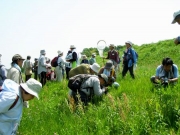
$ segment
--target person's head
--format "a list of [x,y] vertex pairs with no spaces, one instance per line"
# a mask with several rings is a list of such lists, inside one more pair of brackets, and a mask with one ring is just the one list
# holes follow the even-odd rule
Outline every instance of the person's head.
[[127,48],[133,47],[131,46],[133,45],[131,41],[126,41],[125,43]]
[[17,54],[15,54],[12,58],[12,64],[16,64],[20,67],[22,67],[23,61],[25,60],[24,57],[23,59],[21,55]]
[[92,53],[92,57],[95,58],[96,56],[96,54],[94,53]]
[[95,63],[92,64],[94,65],[90,65],[90,70],[91,74],[98,74],[100,68],[99,64]]
[[39,60],[37,59],[36,57],[34,60],[35,62]]
[[169,72],[171,70],[173,63],[173,61],[171,60],[172,59],[167,57],[162,60],[163,69],[167,72]]
[[114,44],[110,44],[109,47],[110,50],[113,50],[115,48]]
[[110,60],[108,60],[105,65],[104,69],[111,70],[113,67],[113,62]]
[[57,54],[58,52],[58,56],[63,56],[63,52],[59,50],[58,50]]
[[73,45],[71,45],[70,48],[72,50],[77,48]]
[[177,22],[180,26],[180,10],[176,12],[174,12],[173,17],[172,25],[173,24],[175,24]]
[[40,53],[42,55],[46,55],[46,51],[45,50],[41,50]]
[[31,58],[32,57],[28,55],[27,58],[27,60],[30,60]]
[[82,59],[87,59],[87,57],[88,56],[84,55],[83,54]]
[[32,78],[31,78],[25,83],[21,83],[20,85],[22,92],[22,97],[24,101],[27,101],[33,99],[35,97],[39,99],[39,95],[38,97],[40,90],[41,92],[42,84],[40,82]]
[[108,82],[108,77],[104,74],[99,74],[98,77],[100,81],[100,85],[102,86],[106,86]]

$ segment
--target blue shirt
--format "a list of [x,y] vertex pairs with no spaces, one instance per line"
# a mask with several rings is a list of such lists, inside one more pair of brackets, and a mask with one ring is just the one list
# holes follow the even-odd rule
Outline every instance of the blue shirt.
[[166,73],[164,70],[162,65],[159,65],[156,70],[156,77],[161,78],[166,76],[168,79],[177,78],[179,77],[178,69],[177,65],[173,64],[172,68],[174,69],[172,69],[168,72]]
[[[23,105],[23,101],[20,90],[20,86],[16,83],[13,81],[9,79],[6,79],[3,84],[2,87],[2,91],[0,93],[0,135],[11,135],[12,132],[16,124],[20,122],[22,114]],[[11,107],[15,100],[18,95],[19,97],[19,98],[16,104],[13,108],[9,110],[10,106]]]
[[[128,54],[126,56],[128,60],[128,67],[130,67],[134,65],[132,64],[136,65],[137,61],[137,58],[135,52],[133,48],[128,48],[126,53]],[[132,60],[130,57],[132,54]],[[124,55],[124,57],[125,57],[125,56]]]

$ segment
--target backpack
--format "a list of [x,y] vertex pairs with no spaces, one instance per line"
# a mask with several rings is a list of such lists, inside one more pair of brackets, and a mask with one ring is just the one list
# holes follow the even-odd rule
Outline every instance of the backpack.
[[77,92],[79,89],[80,91],[81,86],[88,78],[92,76],[93,75],[85,74],[81,74],[74,76],[70,78],[69,77],[68,86],[72,91]]
[[54,67],[58,66],[58,63],[57,63],[59,56],[55,57],[54,57],[51,62],[51,66]]
[[[130,49],[130,54],[129,54],[125,52],[124,53],[124,57],[123,61],[129,61],[131,58],[133,63],[134,63],[134,59],[132,57],[132,49]],[[138,53],[134,50],[137,61],[138,59]],[[127,56],[128,55],[130,56]],[[127,59],[127,57],[128,57],[128,58]]]

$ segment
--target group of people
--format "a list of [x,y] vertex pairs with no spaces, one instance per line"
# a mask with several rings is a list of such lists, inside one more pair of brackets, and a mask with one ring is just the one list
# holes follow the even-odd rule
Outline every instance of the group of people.
[[[28,101],[35,97],[39,99],[39,94],[42,88],[46,83],[47,77],[47,73],[51,72],[50,60],[45,57],[46,53],[45,49],[40,51],[40,56],[37,60],[37,57],[33,65],[31,61],[30,62],[31,56],[27,56],[26,62],[25,60],[20,54],[15,54],[12,58],[11,68],[7,71],[4,65],[0,65],[0,134],[5,135],[16,134],[17,129],[21,119],[22,115],[23,106],[28,107]],[[118,51],[115,50],[115,46],[112,44],[109,45],[110,50],[107,56],[103,59],[108,59],[104,67],[99,66],[95,59],[96,56],[93,52],[91,60],[90,58],[88,61],[85,55],[82,61],[81,65],[77,66],[77,60],[78,56],[76,52],[76,47],[72,44],[66,56],[65,61],[62,58],[64,52],[58,51],[57,64],[54,70],[54,74],[56,75],[56,81],[61,81],[65,72],[66,72],[66,77],[68,80],[75,81],[70,85],[78,85],[78,77],[80,78],[85,75],[89,75],[85,77],[87,78],[81,80],[81,85],[77,88],[78,92],[73,89],[69,89],[69,98],[74,100],[75,102],[79,101],[78,95],[80,95],[80,100],[86,105],[95,95],[100,96],[107,93],[108,89],[108,86],[120,87],[116,80],[120,62]],[[155,85],[159,84],[165,87],[172,84],[173,85],[177,83],[179,77],[178,68],[176,64],[174,64],[172,59],[168,57],[162,59],[162,64],[157,67],[155,76],[152,76],[150,80]],[[132,42],[128,41],[124,43],[127,45],[123,55],[123,64],[122,77],[125,77],[128,71],[129,71],[132,78],[135,79],[134,70],[133,70],[137,65],[137,56],[135,51],[132,47]],[[173,19],[172,24],[176,23],[180,24],[180,11],[178,11],[173,14]],[[180,38],[179,36],[173,41],[176,45],[180,44]],[[25,78],[26,83],[23,81],[22,72],[22,67],[24,68]],[[36,79],[31,78],[32,72],[34,72],[34,78]],[[40,82],[36,80],[39,78]],[[52,79],[52,76],[48,77]]]

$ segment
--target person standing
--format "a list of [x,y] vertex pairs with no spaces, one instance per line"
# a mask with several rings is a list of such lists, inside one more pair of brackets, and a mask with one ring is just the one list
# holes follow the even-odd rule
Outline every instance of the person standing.
[[128,71],[129,69],[130,74],[133,79],[135,78],[134,73],[133,66],[137,67],[136,66],[137,60],[135,52],[133,48],[132,47],[133,43],[132,45],[132,42],[128,41],[124,43],[126,44],[126,50],[124,52],[123,60],[123,64],[122,77],[124,77]]
[[38,75],[40,75],[40,81],[43,87],[46,83],[46,76],[47,68],[48,64],[46,62],[46,58],[45,57],[46,53],[45,50],[41,50],[40,52],[40,56],[38,62]]
[[[175,24],[177,22],[180,26],[180,10],[176,12],[174,12],[173,17],[172,25],[173,24]],[[179,37],[175,38],[174,42],[176,45],[180,44],[180,36],[177,36]]]
[[[42,86],[39,82],[32,78],[31,78],[25,83],[20,83],[20,85],[13,81],[9,79],[6,79],[3,84],[2,86],[2,90],[0,93],[0,135],[15,135],[19,124],[22,116],[23,105],[23,101],[28,101],[34,98],[35,97],[39,98],[39,93],[41,90]],[[20,61],[22,61],[21,59]]]
[[112,61],[115,69],[117,69],[117,64],[119,60],[119,56],[117,50],[116,52],[114,44],[110,44],[109,47],[110,51],[109,49],[108,54],[106,58],[105,57],[103,58],[108,59]]
[[35,61],[33,65],[34,73],[34,79],[38,80],[38,59],[36,58],[33,60]]
[[31,61],[30,62],[31,56],[27,56],[27,59],[24,63],[24,67],[23,65],[25,76],[25,81],[29,80],[31,77],[32,73],[32,69],[33,65]]
[[80,64],[84,64],[82,63],[86,64],[89,64],[89,62],[86,55],[83,55],[82,58],[82,60]]
[[71,63],[72,67],[70,68],[73,68],[77,67],[77,62],[78,58],[77,53],[75,50],[77,48],[73,45],[70,46],[71,53],[72,51],[71,58],[67,60],[66,61]]
[[92,56],[89,60],[89,64],[92,65],[95,63],[96,63],[96,57],[95,59],[96,55],[95,53],[92,53]]
[[15,54],[12,58],[11,68],[9,70],[7,74],[7,79],[10,79],[14,81],[19,84],[23,82],[24,82],[22,77],[22,73],[21,70],[24,59],[25,61],[24,57],[23,59],[21,55],[17,54]]
[[62,82],[63,76],[64,65],[65,63],[63,59],[62,60],[63,52],[59,51],[58,51],[58,57],[57,64],[59,64],[55,67],[56,81],[60,82],[61,80]]

